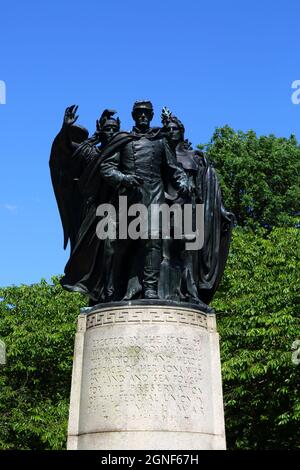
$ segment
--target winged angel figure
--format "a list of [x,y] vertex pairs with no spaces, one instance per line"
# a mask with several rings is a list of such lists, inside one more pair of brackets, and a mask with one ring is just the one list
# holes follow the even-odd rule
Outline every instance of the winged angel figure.
[[[103,279],[109,270],[111,248],[108,241],[101,243],[96,235],[95,224],[97,223],[96,210],[99,200],[109,198],[111,191],[97,175],[97,170],[102,158],[103,150],[114,135],[120,131],[120,119],[114,117],[116,111],[106,109],[96,122],[96,132],[90,137],[87,129],[81,125],[75,124],[78,118],[77,111],[79,106],[73,105],[66,109],[64,116],[62,128],[54,140],[51,151],[50,160],[50,166],[51,178],[64,233],[64,250],[70,242],[70,257],[65,269],[65,274],[61,281],[62,286],[67,290],[80,292],[87,295],[90,299],[92,304],[100,301],[105,298]],[[104,251],[106,262],[103,266],[103,257]]]

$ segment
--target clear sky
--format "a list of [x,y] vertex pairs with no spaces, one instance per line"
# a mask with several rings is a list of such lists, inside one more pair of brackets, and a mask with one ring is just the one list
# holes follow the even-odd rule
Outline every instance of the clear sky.
[[136,99],[152,99],[156,112],[153,123],[158,126],[161,107],[167,105],[185,124],[188,138],[195,144],[208,142],[215,127],[228,124],[236,129],[253,129],[259,134],[274,133],[279,136],[288,136],[293,132],[300,139],[300,107],[291,103],[292,82],[300,78],[300,0],[213,0],[154,0],[147,2],[132,0],[54,0],[50,1],[26,0],[0,2],[0,79],[6,83],[6,104],[0,104],[0,146],[1,168],[0,201],[0,285],[38,282],[40,278],[62,273],[69,251],[64,252],[62,231],[50,180],[48,162],[51,143],[60,128],[65,107],[74,103],[79,105],[79,122],[94,132],[95,120],[105,107],[118,109],[124,130],[131,127],[131,106]]

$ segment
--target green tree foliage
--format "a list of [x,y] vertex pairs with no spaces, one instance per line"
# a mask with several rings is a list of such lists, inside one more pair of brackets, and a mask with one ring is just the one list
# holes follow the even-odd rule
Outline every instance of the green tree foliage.
[[221,337],[221,354],[227,440],[230,449],[291,449],[300,448],[300,366],[292,362],[292,345],[295,340],[300,339],[300,318],[299,314],[300,292],[300,229],[275,228],[267,236],[240,229],[235,231],[225,276],[221,287],[214,301],[214,306],[219,313],[218,326]]
[[0,449],[65,449],[72,365],[74,337],[79,308],[86,303],[78,294],[72,295],[62,290],[57,278],[53,278],[53,284],[49,284],[45,281],[31,286],[24,285],[0,289],[0,338],[6,343],[7,353],[7,364],[0,367]]
[[222,369],[225,401],[227,440],[230,448],[267,449],[300,447],[300,365],[293,364],[291,347],[294,341],[300,338],[299,304],[300,236],[299,228],[300,196],[300,148],[294,136],[288,138],[278,138],[273,135],[257,137],[254,131],[237,132],[226,126],[216,130],[209,145],[202,146],[219,174],[225,206],[235,213],[240,228],[235,230],[229,258],[223,282],[214,302],[215,309],[221,312],[218,323],[221,336]]
[[278,138],[273,135],[257,137],[254,131],[245,132],[240,131],[236,132],[230,127],[226,126],[215,130],[211,143],[203,147],[208,157],[213,162],[220,177],[223,196],[226,205],[236,216],[238,225],[251,227],[255,229],[259,227],[270,229],[274,226],[296,226],[295,216],[300,210],[300,148],[294,136],[288,138]]

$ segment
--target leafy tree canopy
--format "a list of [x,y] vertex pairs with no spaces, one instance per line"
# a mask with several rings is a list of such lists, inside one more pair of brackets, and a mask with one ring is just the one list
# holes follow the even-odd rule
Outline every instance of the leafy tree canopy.
[[288,139],[284,138],[278,138],[273,135],[257,137],[254,131],[249,131],[245,133],[241,131],[236,132],[228,126],[215,129],[211,142],[206,146],[200,146],[206,153],[208,158],[212,161],[220,177],[223,197],[225,204],[236,216],[238,225],[255,229],[261,227],[269,230],[274,226],[294,226],[299,222],[300,208],[300,148],[294,135]]
[[230,448],[255,449],[291,449],[300,448],[300,366],[292,362],[292,345],[295,340],[300,340],[300,319],[299,315],[300,293],[300,229],[274,228],[271,233],[265,237],[239,229],[235,231],[231,250],[223,283],[214,301],[214,306],[218,312],[218,327],[221,338],[221,355],[225,409],[227,443]]
[[39,284],[15,286],[0,289],[0,338],[5,342],[7,350],[7,364],[0,367],[0,449],[59,449],[65,447],[71,380],[74,337],[79,308],[85,305],[85,300],[78,294],[71,295],[62,289],[57,278],[53,278],[53,285],[43,280]]

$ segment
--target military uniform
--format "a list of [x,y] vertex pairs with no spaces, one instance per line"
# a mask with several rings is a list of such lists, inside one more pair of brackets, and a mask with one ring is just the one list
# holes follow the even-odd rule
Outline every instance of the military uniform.
[[[187,189],[187,178],[185,172],[177,162],[174,154],[165,140],[160,137],[160,131],[157,129],[151,129],[146,133],[142,134],[137,128],[133,128],[131,135],[132,139],[112,155],[105,159],[102,163],[100,169],[101,176],[111,185],[119,190],[119,194],[127,195],[128,207],[133,204],[139,203],[144,205],[149,209],[151,204],[161,204],[165,202],[165,189],[168,183],[172,184],[176,190]],[[144,255],[145,255],[142,278],[144,292],[150,291],[157,292],[157,288],[161,259],[161,239],[149,239],[151,226],[150,221],[150,211],[148,211],[148,239],[142,240]],[[125,189],[123,183],[127,175],[133,175],[142,178],[143,183],[140,187]],[[126,247],[123,239],[118,243]],[[130,244],[135,243],[135,241],[129,240]]]

